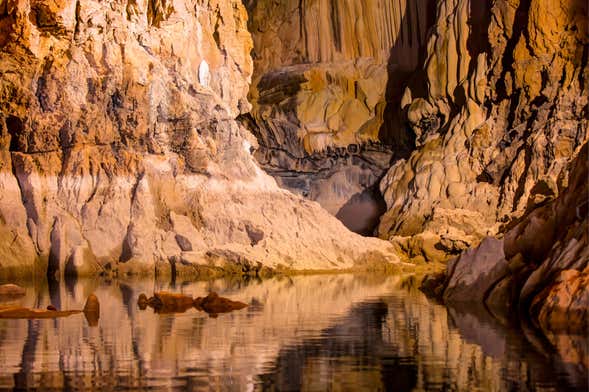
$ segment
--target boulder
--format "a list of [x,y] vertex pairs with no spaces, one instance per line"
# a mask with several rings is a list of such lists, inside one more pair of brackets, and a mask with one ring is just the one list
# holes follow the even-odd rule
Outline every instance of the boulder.
[[503,248],[503,240],[488,237],[482,241],[480,245],[476,248],[467,250],[461,255],[452,261],[448,263],[448,279],[446,287],[443,293],[443,297],[445,301],[454,302],[470,302],[483,303],[490,290],[503,278],[508,274],[508,263],[505,259]]

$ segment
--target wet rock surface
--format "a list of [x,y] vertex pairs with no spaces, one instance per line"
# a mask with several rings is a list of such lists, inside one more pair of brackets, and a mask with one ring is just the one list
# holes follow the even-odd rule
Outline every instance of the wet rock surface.
[[84,315],[90,326],[97,326],[100,318],[100,302],[95,294],[90,294],[87,299],[83,311]]
[[145,309],[144,304],[154,309],[155,312],[160,313],[183,313],[193,307],[193,299],[192,297],[180,294],[162,291],[155,293],[153,297],[146,299],[145,295],[139,298],[138,302],[139,308]]

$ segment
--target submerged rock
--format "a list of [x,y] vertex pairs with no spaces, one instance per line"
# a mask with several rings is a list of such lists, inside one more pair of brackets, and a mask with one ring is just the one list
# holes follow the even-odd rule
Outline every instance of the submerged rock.
[[95,294],[90,294],[87,299],[87,300],[83,309],[84,314],[90,326],[97,326],[100,316],[100,304],[98,299]]
[[220,313],[226,313],[242,309],[248,306],[247,304],[238,301],[234,301],[227,298],[221,297],[215,292],[211,292],[205,297],[198,297],[194,300],[193,304],[196,309],[204,311],[209,314],[210,317],[216,317]]
[[138,300],[138,305],[141,309],[145,309],[146,305],[152,307],[156,313],[183,313],[193,307],[193,297],[180,294],[162,291],[154,294],[154,296],[148,299],[144,294],[141,294]]
[[144,310],[147,308],[148,304],[148,299],[146,295],[142,293],[138,296],[137,304],[139,308],[139,309]]

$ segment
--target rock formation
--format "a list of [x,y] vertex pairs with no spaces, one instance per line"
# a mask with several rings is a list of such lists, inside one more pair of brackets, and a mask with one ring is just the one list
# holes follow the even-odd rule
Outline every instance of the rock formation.
[[[354,199],[352,195],[365,191],[384,174],[379,186],[387,206],[378,226],[378,237],[391,241],[403,259],[416,262],[451,260],[443,287],[436,290],[448,302],[484,302],[499,317],[518,307],[535,319],[543,329],[587,328],[589,301],[587,286],[587,194],[586,149],[579,153],[588,139],[588,8],[586,0],[504,0],[477,2],[473,0],[401,1],[294,1],[274,2],[260,0],[247,2],[254,41],[254,75],[250,97],[253,107],[250,122],[260,143],[256,157],[283,185],[321,203],[334,214],[341,215]],[[381,142],[381,159],[371,159],[371,142]],[[435,279],[425,285],[437,286]]]
[[387,243],[351,234],[317,204],[302,199],[278,188],[274,180],[259,169],[249,150],[257,142],[234,118],[250,109],[246,97],[252,72],[251,39],[247,27],[247,13],[240,1],[155,0],[150,2],[81,0],[77,1],[11,0],[0,4],[0,272],[4,275],[47,272],[50,277],[62,274],[133,273],[198,273],[199,265],[238,272],[255,272],[263,266],[308,269],[349,267],[377,253],[394,262]]
[[254,75],[250,97],[253,107],[250,122],[260,144],[256,156],[266,170],[275,176],[281,185],[319,203],[356,231],[372,234],[378,218],[384,211],[384,204],[375,186],[389,167],[393,153],[403,157],[411,143],[403,130],[399,131],[397,111],[391,108],[399,105],[407,76],[417,69],[423,59],[428,29],[434,14],[431,0],[408,1],[400,0],[357,1],[353,0],[287,1],[278,2],[258,0],[248,2],[251,17],[249,25],[254,39]]
[[496,315],[501,318],[519,311],[532,318],[545,332],[566,332],[584,335],[589,327],[589,219],[588,215],[589,193],[587,182],[589,175],[588,144],[585,144],[572,166],[568,188],[561,190],[558,198],[534,209],[513,225],[502,239],[486,238],[477,249],[469,250],[449,264],[442,296],[446,302],[455,303],[473,302],[482,303]]
[[427,46],[427,58],[424,64],[424,81],[428,87],[425,95],[407,88],[404,94],[405,121],[414,133],[416,148],[408,158],[396,161],[380,184],[388,208],[379,225],[379,236],[395,242],[408,258],[446,259],[478,243],[483,237],[503,232],[506,224],[538,205],[557,197],[567,184],[568,164],[578,153],[587,136],[587,43],[587,2],[580,0],[549,1],[537,0],[478,2],[463,0],[439,0],[437,4],[437,18]]

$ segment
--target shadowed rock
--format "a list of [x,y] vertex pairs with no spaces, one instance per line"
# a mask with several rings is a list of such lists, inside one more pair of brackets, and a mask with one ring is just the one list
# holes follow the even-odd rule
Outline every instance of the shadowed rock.
[[98,299],[95,294],[90,294],[87,300],[83,310],[84,314],[89,325],[93,327],[98,325],[98,323],[100,316],[100,305]]
[[13,284],[3,284],[5,285],[0,285],[0,298],[5,297],[15,297],[24,296],[25,294],[25,289],[17,285]]
[[216,317],[220,313],[226,313],[244,308],[248,306],[247,304],[237,301],[233,301],[227,298],[221,297],[215,292],[210,292],[205,298],[199,297],[194,300],[194,307],[199,310],[204,311],[210,315],[210,317]]

